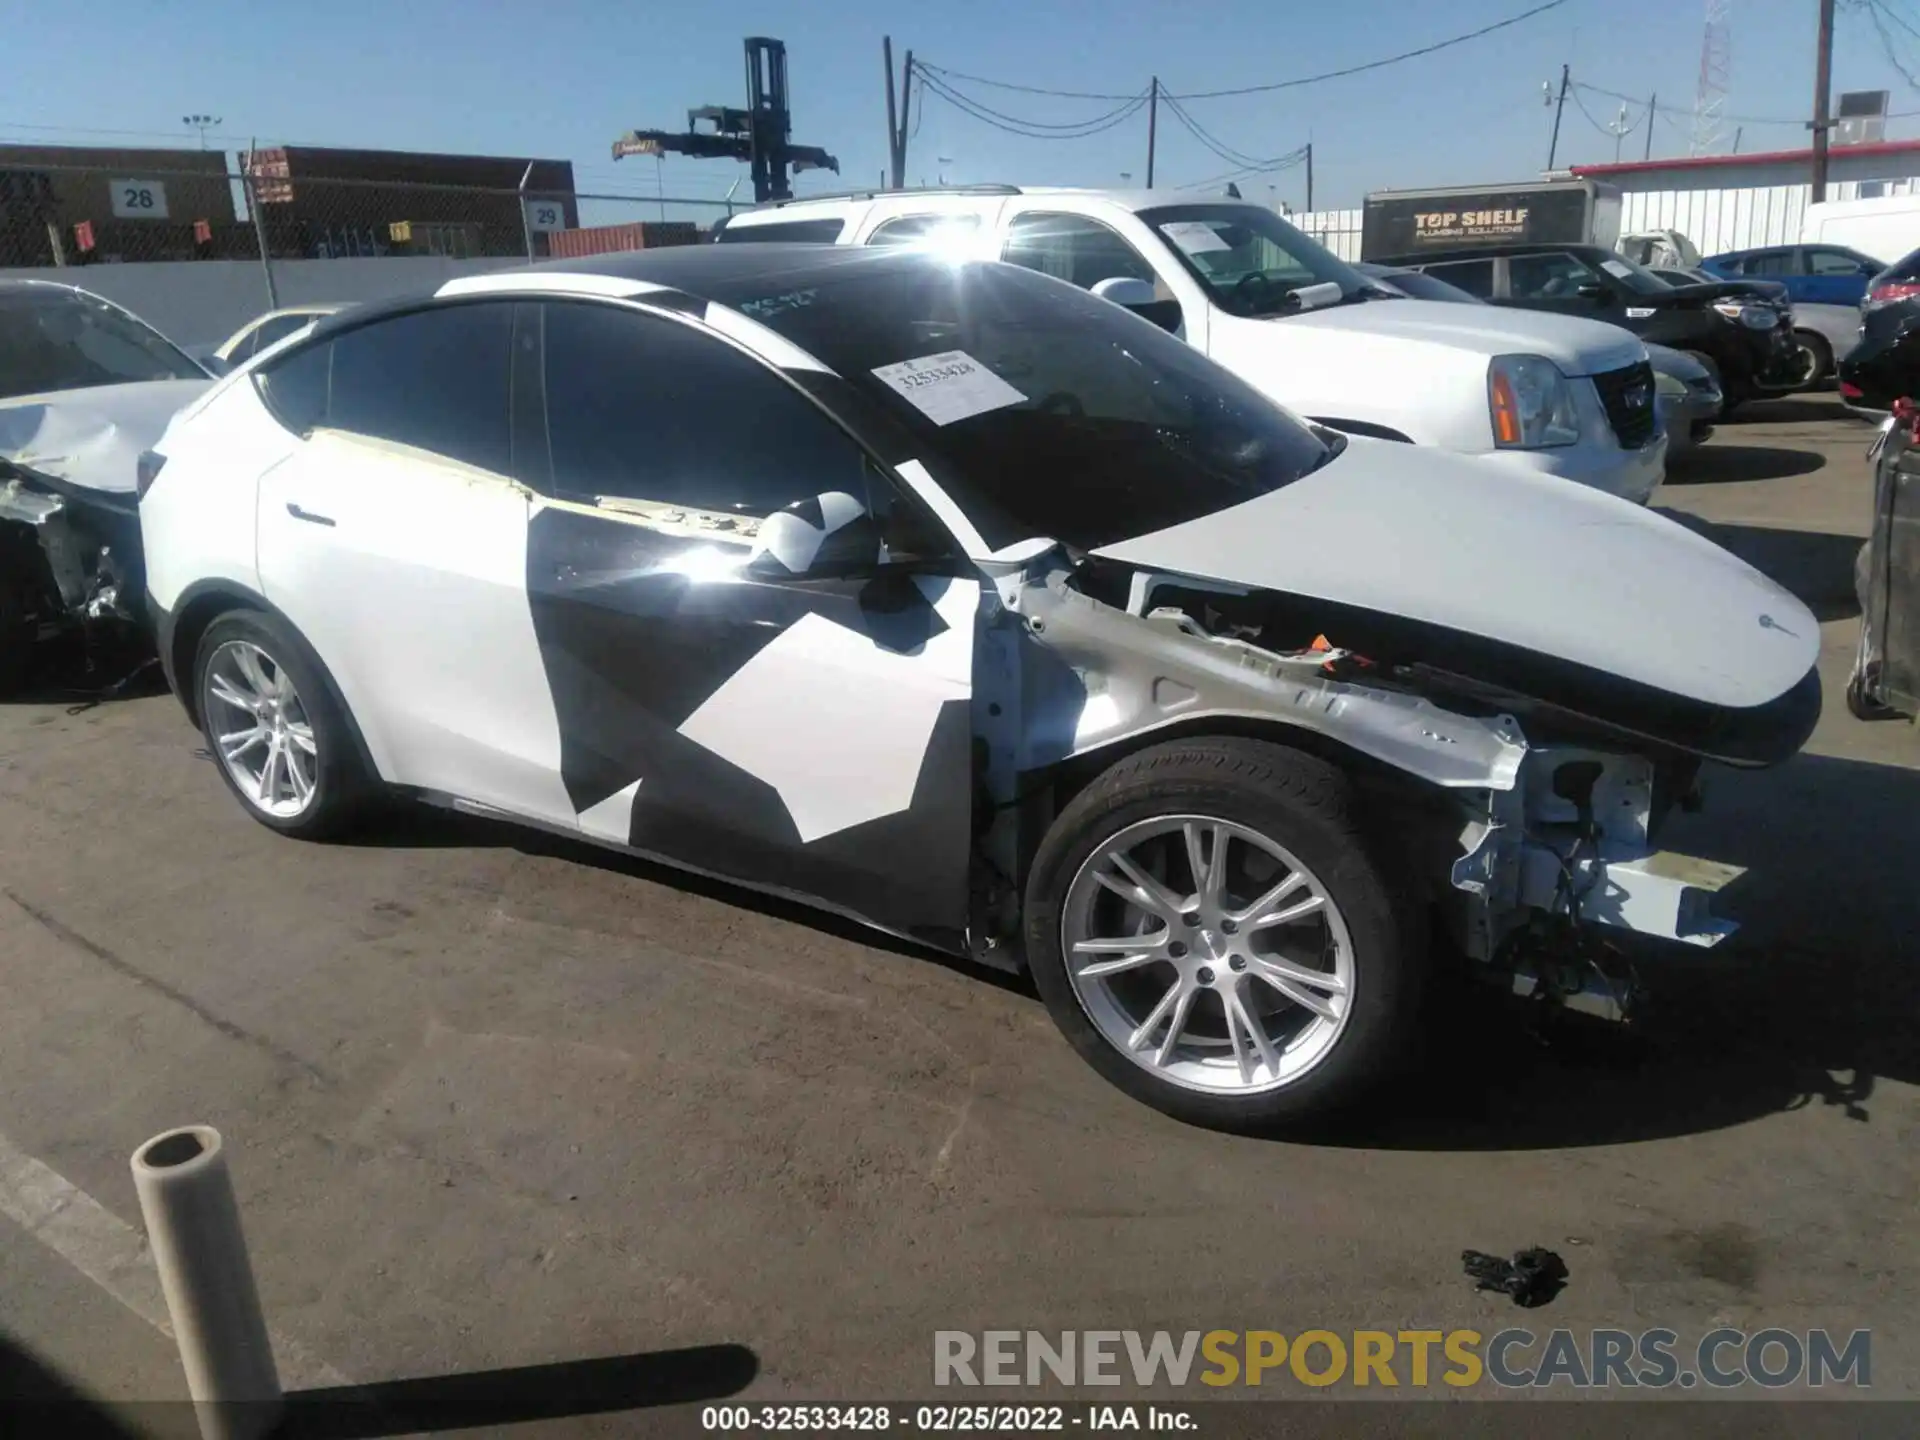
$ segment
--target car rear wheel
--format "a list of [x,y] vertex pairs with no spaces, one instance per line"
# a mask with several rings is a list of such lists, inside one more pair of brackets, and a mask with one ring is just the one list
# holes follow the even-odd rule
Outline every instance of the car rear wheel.
[[1175,742],[1137,753],[1115,764],[1067,805],[1040,847],[1027,888],[1026,941],[1032,976],[1057,1025],[1085,1058],[1120,1089],[1176,1118],[1221,1129],[1257,1131],[1338,1109],[1392,1072],[1418,995],[1425,956],[1406,907],[1362,836],[1350,786],[1338,769],[1277,745],[1225,737]]
[[300,643],[283,623],[261,612],[235,611],[216,618],[202,636],[195,661],[195,695],[209,750],[226,783],[252,816],[276,832],[316,840],[340,832],[360,810],[367,788],[351,733],[330,689]]

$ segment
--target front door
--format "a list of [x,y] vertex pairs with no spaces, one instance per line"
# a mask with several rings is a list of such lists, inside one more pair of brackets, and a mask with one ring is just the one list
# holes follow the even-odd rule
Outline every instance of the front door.
[[477,800],[536,820],[572,826],[575,816],[560,781],[559,731],[546,687],[525,586],[531,495],[511,478],[509,384],[513,305],[497,301],[445,306],[375,322],[270,366],[262,385],[271,405],[306,435],[287,458],[261,478],[257,559],[265,593],[313,645],[343,693],[383,777],[393,783]]
[[1612,278],[1571,252],[1538,252],[1508,256],[1506,296],[1508,303],[1549,312],[1625,324],[1624,307]]
[[560,778],[581,826],[592,835],[751,884],[810,895],[903,933],[957,932],[966,922],[973,786],[970,702],[979,583],[941,555],[903,556],[816,574],[750,563],[761,522],[787,508],[831,524],[816,496],[851,495],[883,525],[903,500],[846,432],[771,367],[699,327],[611,303],[557,300],[544,304],[540,409],[549,453],[538,457],[525,569],[533,626],[560,733]]

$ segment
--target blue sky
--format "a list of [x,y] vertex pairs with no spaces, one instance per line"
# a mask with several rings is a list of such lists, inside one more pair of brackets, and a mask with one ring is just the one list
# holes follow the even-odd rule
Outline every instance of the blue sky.
[[[178,120],[191,110],[223,116],[222,146],[282,142],[554,156],[574,160],[580,189],[654,194],[652,160],[610,161],[609,143],[629,126],[681,127],[690,105],[744,103],[742,36],[765,33],[787,41],[797,140],[836,152],[847,184],[877,179],[886,161],[880,37],[946,68],[1048,88],[1135,92],[1156,72],[1172,93],[1259,84],[1353,64],[1450,36],[1528,8],[1529,0],[1350,0],[1334,5],[1227,0],[1197,5],[1128,0],[972,0],[966,5],[744,3],[730,6],[603,0],[396,0],[266,4],[233,0],[90,0],[86,5],[0,0],[10,64],[0,94],[0,139],[137,144],[191,139]],[[1540,88],[1570,62],[1577,81],[1690,106],[1699,65],[1702,8],[1691,0],[1569,0],[1558,9],[1481,40],[1385,70],[1269,95],[1189,102],[1194,118],[1243,154],[1278,157],[1312,138],[1317,206],[1355,205],[1370,187],[1524,178],[1545,164],[1551,117]],[[1090,139],[1045,142],[1004,134],[929,96],[910,152],[909,179],[1108,185],[1145,179],[1145,113]],[[1735,0],[1730,115],[1766,118],[1806,114],[1812,80],[1816,0]],[[1834,89],[1890,88],[1894,111],[1920,111],[1920,95],[1888,61],[1865,13],[1841,10]],[[1615,140],[1595,127],[1616,117],[1619,102],[1588,93],[1563,119],[1561,163],[1613,159]],[[1162,112],[1156,178],[1164,186],[1198,181],[1230,169]],[[965,85],[979,99],[1010,114],[1059,126],[1113,109],[1112,102],[1055,99]],[[667,194],[718,197],[742,172],[730,162],[668,158],[662,168]],[[1304,173],[1298,169],[1241,182],[1246,196],[1304,206]],[[1806,142],[1794,125],[1746,123],[1742,150],[1793,148]],[[1920,75],[1920,0],[1885,0],[1917,33],[1893,29],[1909,70]],[[1685,154],[1685,115],[1654,118],[1654,154]],[[1919,115],[1892,121],[1892,135],[1920,135]],[[1621,148],[1636,157],[1647,132],[1636,128]],[[833,176],[806,176],[801,188],[833,188]]]

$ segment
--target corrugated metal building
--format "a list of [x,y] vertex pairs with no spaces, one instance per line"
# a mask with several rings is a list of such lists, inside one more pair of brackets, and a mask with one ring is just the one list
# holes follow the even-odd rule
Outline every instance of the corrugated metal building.
[[0,144],[0,266],[17,267],[109,261],[187,260],[245,254],[253,239],[236,210],[224,154],[197,150]]
[[[1572,174],[1605,182],[1622,191],[1622,233],[1669,229],[1686,234],[1704,255],[1792,242],[1799,238],[1802,218],[1811,197],[1811,150],[1802,149],[1741,155],[1655,160],[1573,167]],[[1827,199],[1847,200],[1913,192],[1920,183],[1920,139],[1832,147],[1829,158]]]
[[[249,152],[242,165],[254,184],[273,256],[291,258],[337,258],[346,256],[431,254],[457,258],[526,255],[530,232],[535,255],[544,255],[546,233],[579,225],[571,162],[525,158],[288,146]],[[526,197],[539,203],[524,214],[519,186],[527,176]]]
[[[1622,191],[1622,233],[1670,229],[1684,233],[1704,255],[1795,242],[1810,195],[1811,151],[1802,150],[1577,166],[1554,175],[1592,177]],[[1847,200],[1920,191],[1920,140],[1898,140],[1831,148],[1827,199]],[[1362,211],[1355,208],[1290,215],[1289,220],[1349,261],[1359,257]]]

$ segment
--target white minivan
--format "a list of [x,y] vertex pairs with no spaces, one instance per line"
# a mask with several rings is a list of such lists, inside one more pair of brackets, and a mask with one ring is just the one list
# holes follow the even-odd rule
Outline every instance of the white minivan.
[[1183,197],[1179,192],[984,186],[926,191],[873,192],[776,203],[734,216],[719,229],[718,241],[931,245],[963,258],[998,259],[1067,280],[1154,319],[1294,412],[1352,433],[1436,446],[1530,471],[1550,473],[1644,504],[1663,479],[1666,449],[1647,352],[1631,332],[1603,322],[1520,310],[1450,305],[1406,298],[1364,277],[1269,209],[1242,200]]

